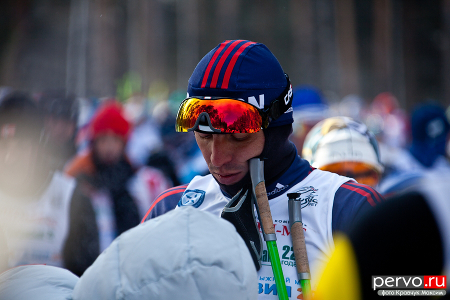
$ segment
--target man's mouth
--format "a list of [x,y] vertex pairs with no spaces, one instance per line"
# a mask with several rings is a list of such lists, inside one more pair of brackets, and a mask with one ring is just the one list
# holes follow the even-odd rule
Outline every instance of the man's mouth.
[[239,173],[222,174],[218,174],[217,172],[217,175],[221,178],[227,178],[237,174]]
[[236,183],[240,178],[239,179],[240,172],[235,172],[237,173],[221,173],[223,174],[217,173],[213,173],[215,174],[218,181],[223,184],[228,185]]

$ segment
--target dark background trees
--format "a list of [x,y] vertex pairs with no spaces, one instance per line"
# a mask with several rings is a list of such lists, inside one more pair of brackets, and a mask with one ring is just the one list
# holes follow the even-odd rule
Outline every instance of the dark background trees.
[[294,84],[312,84],[322,89],[331,102],[354,92],[369,101],[380,92],[389,91],[398,97],[401,105],[409,111],[415,103],[425,98],[434,98],[446,106],[450,104],[450,0],[370,0],[366,1],[346,0],[226,0],[147,0],[137,1],[101,0],[3,0],[0,5],[0,85],[34,91],[64,87],[80,96],[106,97],[116,95],[118,82],[127,73],[137,74],[141,80],[141,89],[145,93],[154,82],[164,82],[172,90],[186,88],[188,78],[199,59],[216,45],[226,39],[248,39],[266,44],[277,57]]

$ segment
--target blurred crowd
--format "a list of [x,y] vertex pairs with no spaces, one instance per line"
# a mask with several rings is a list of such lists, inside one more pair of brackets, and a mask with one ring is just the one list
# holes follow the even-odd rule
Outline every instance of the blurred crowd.
[[[177,108],[186,95],[178,91],[144,95],[137,93],[125,98],[81,98],[61,90],[50,90],[30,94],[2,87],[0,97],[0,271],[23,264],[44,264],[67,268],[79,277],[113,241],[117,236],[138,224],[157,197],[168,188],[188,183],[194,176],[208,174],[208,169],[192,134],[176,133],[174,127]],[[426,99],[409,113],[402,108],[395,96],[388,92],[381,93],[372,99],[364,99],[357,95],[349,95],[336,102],[329,101],[321,90],[313,86],[297,86],[294,90],[294,129],[290,137],[304,159],[308,160],[313,167],[355,178],[358,182],[370,185],[387,197],[410,189],[429,170],[445,173],[450,171],[449,120],[450,110],[431,99]]]
[[123,232],[139,224],[156,197],[169,188],[188,182],[197,174],[207,174],[207,167],[196,144],[193,136],[174,132],[174,120],[176,112],[171,102],[180,100],[176,93],[163,100],[154,100],[135,94],[123,101],[114,98],[94,99],[77,97],[62,90],[48,90],[32,94],[3,87],[0,103],[0,243],[6,247],[0,247],[1,270],[18,265],[41,263],[56,266],[65,267],[77,275],[81,275],[113,240]]
[[399,192],[411,184],[414,178],[418,178],[425,172],[432,170],[448,171],[450,166],[449,161],[450,152],[449,133],[450,129],[449,120],[450,107],[445,107],[433,99],[425,99],[414,107],[410,113],[403,109],[394,95],[388,92],[381,93],[369,101],[357,95],[348,95],[336,103],[329,103],[321,91],[313,86],[298,86],[294,92],[294,131],[290,138],[302,152],[302,157],[310,162],[314,167],[354,178],[359,182],[370,185],[386,196]]

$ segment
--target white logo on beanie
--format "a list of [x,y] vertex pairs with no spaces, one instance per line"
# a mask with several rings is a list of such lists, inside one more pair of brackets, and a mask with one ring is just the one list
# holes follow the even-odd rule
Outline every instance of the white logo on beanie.
[[291,99],[292,99],[293,93],[292,89],[292,85],[290,85],[288,93],[285,95],[284,99],[285,105],[288,105]]
[[262,95],[259,95],[259,103],[257,102],[255,97],[254,96],[248,97],[248,103],[253,105],[261,109],[265,108],[264,107],[264,94],[260,94]]

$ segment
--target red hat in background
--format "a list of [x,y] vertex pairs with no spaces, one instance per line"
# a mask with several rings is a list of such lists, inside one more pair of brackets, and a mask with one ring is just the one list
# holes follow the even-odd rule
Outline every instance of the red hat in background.
[[131,126],[129,122],[125,119],[121,105],[115,101],[109,101],[101,106],[95,116],[94,116],[90,126],[91,140],[95,139],[99,136],[103,134],[109,133],[113,133],[121,137],[125,141],[127,140],[131,131]]

